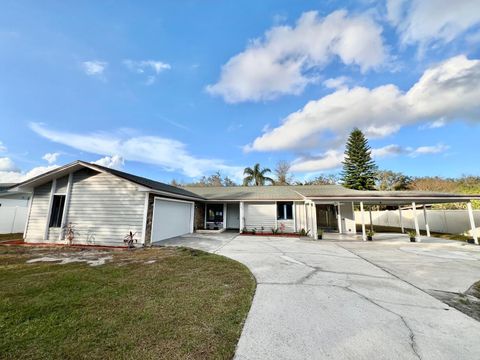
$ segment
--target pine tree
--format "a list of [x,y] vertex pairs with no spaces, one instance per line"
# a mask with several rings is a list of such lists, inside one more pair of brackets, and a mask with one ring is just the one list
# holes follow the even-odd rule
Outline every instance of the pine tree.
[[361,130],[355,128],[350,135],[346,145],[345,156],[343,163],[342,182],[345,187],[358,190],[374,190],[375,186],[377,167],[371,156],[371,149],[367,140]]

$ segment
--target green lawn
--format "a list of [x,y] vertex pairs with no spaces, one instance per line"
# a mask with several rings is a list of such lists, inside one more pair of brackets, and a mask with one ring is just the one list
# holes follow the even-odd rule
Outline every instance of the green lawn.
[[215,255],[187,249],[159,248],[131,251],[102,251],[100,256],[114,256],[104,265],[93,267],[83,263],[60,264],[43,262],[25,263],[29,259],[47,256],[84,256],[85,251],[64,248],[56,249],[37,249],[14,247],[0,247],[0,358],[15,359],[37,359],[41,358],[76,359],[228,359],[232,357],[255,291],[255,281],[248,269],[237,262]]

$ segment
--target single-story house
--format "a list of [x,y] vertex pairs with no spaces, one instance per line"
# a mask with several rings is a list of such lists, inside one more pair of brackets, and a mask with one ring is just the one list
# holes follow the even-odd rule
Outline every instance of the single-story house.
[[[471,214],[471,199],[480,199],[480,196],[419,192],[355,191],[338,185],[235,187],[177,187],[83,161],[76,161],[16,185],[9,192],[32,192],[23,240],[30,243],[65,243],[67,231],[73,244],[107,245],[111,246],[122,245],[129,232],[133,233],[138,245],[146,245],[172,237],[200,231],[220,231],[224,230],[268,232],[277,229],[283,232],[298,233],[304,230],[310,236],[317,237],[318,229],[348,234],[356,234],[354,205],[359,205],[363,212],[364,205],[379,204],[394,206],[411,205],[415,210],[419,205],[454,202],[467,202]],[[363,237],[365,240],[365,222],[363,222]],[[470,219],[474,231],[473,215]]]

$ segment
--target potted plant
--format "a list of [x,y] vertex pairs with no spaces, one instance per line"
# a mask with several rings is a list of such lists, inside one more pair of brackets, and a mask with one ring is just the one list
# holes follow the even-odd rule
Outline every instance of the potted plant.
[[368,241],[372,241],[373,239],[373,235],[374,237],[375,233],[373,230],[368,230],[367,233],[367,239]]
[[412,230],[408,231],[409,239],[410,237],[410,242],[416,242],[416,231]]
[[317,234],[317,238],[318,240],[322,240],[324,231],[323,229],[318,229]]

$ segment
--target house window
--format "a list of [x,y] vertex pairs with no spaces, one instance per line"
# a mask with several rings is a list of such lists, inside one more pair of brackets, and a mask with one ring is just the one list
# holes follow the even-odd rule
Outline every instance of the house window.
[[277,219],[280,220],[289,220],[293,219],[293,203],[291,202],[278,202],[277,205]]
[[64,207],[65,203],[65,195],[54,195],[53,199],[52,208],[49,225],[49,227],[53,227],[56,228],[61,227],[62,220]]
[[223,204],[208,204],[207,207],[206,221],[209,222],[223,222]]

